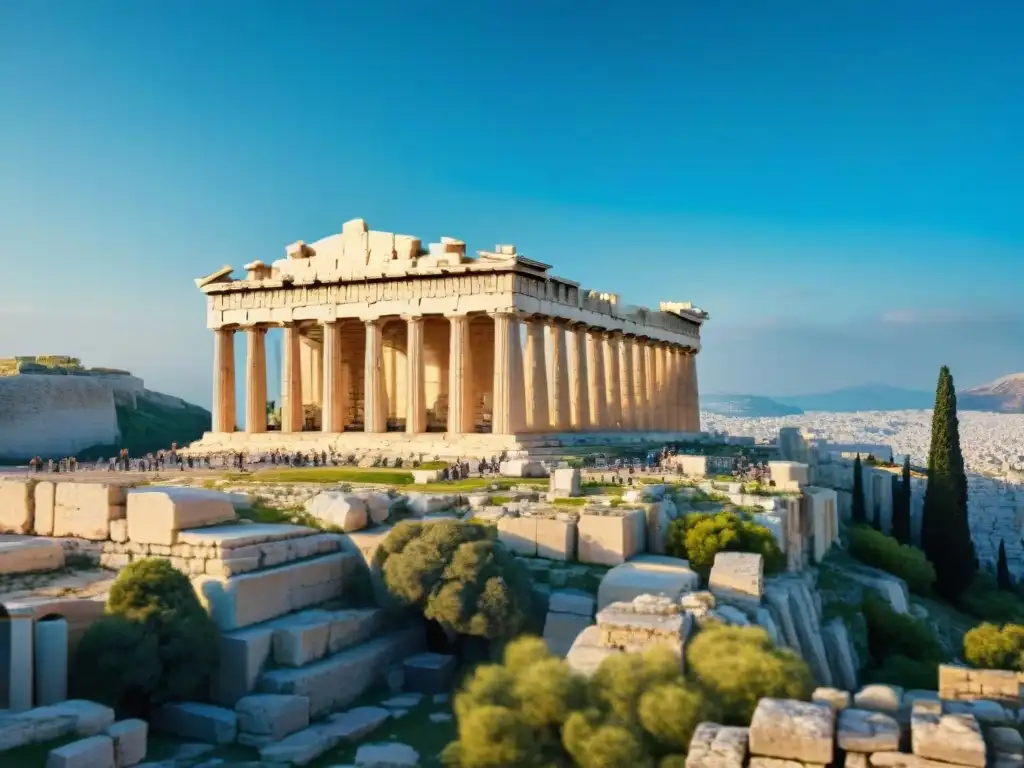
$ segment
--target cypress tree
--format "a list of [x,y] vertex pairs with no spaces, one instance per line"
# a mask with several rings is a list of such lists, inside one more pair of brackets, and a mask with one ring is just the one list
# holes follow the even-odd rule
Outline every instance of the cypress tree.
[[936,591],[949,600],[957,599],[970,585],[977,570],[977,562],[969,528],[967,508],[967,482],[960,442],[955,387],[948,367],[944,366],[940,370],[933,413],[931,442],[928,464],[928,484],[925,496],[922,526],[922,543],[925,554],[936,569]]
[[1012,591],[1014,586],[1013,579],[1009,570],[1004,541],[1001,539],[998,552],[997,567],[997,583],[1000,590]]
[[858,453],[855,459],[853,467],[852,506],[851,511],[852,521],[856,524],[863,524],[867,522],[863,483],[861,459]]
[[911,544],[911,499],[910,464],[909,455],[907,455],[903,465],[901,482],[897,482],[894,476],[893,505],[893,516],[892,535],[902,544],[907,545]]

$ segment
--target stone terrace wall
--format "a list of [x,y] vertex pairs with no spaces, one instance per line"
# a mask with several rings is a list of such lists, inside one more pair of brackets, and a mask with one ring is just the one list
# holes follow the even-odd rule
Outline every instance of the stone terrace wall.
[[1011,707],[1018,708],[1022,707],[1021,686],[1024,681],[1024,673],[1007,670],[984,670],[944,665],[939,668],[939,695],[943,700],[956,701],[967,701],[981,699],[997,701]]

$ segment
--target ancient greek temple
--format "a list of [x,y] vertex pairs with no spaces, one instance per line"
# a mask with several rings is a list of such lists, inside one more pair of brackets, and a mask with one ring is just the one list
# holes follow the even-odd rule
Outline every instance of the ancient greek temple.
[[[254,260],[238,280],[229,265],[195,282],[207,298],[207,325],[215,333],[213,430],[201,443],[211,448],[227,444],[354,444],[416,442],[425,448],[440,442],[454,449],[469,435],[481,448],[514,448],[528,437],[602,435],[699,433],[699,402],[696,360],[705,313],[687,303],[662,302],[658,311],[621,303],[617,294],[583,290],[578,283],[550,274],[551,266],[519,255],[515,246],[503,245],[468,257],[465,242],[445,237],[425,249],[416,237],[370,230],[363,219],[346,222],[341,232],[310,244],[298,242],[286,247],[286,257],[270,264]],[[267,332],[282,329],[280,423],[267,426]],[[236,376],[245,378],[244,433],[236,430]],[[243,333],[247,352],[244,372],[235,371],[235,336]]]

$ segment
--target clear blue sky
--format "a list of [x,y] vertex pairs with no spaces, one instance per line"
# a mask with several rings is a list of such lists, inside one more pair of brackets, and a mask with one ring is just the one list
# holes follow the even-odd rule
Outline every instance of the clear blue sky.
[[465,239],[472,251],[508,241],[588,287],[616,291],[633,304],[686,299],[712,312],[699,369],[704,390],[788,394],[875,381],[930,389],[940,364],[949,363],[962,387],[1024,367],[1024,1],[1007,0],[643,2],[337,2],[305,0],[3,0],[0,17],[0,354],[75,353],[91,364],[129,367],[154,387],[208,405],[212,344],[194,279],[223,265],[280,258],[287,242],[323,238],[358,216],[377,229]]

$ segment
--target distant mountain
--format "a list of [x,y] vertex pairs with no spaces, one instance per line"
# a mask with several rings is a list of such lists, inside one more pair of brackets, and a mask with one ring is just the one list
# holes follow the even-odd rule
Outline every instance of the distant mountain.
[[863,411],[888,411],[930,409],[934,404],[934,392],[912,390],[879,384],[868,385],[845,388],[825,393],[777,397],[771,398],[781,404],[799,408],[805,411],[848,412]]
[[804,413],[800,408],[789,405],[784,405],[771,398],[751,395],[726,395],[706,395],[701,397],[701,409],[708,412],[727,416],[742,417],[773,417],[795,415]]
[[957,393],[957,401],[958,409],[995,412],[1000,413],[1024,413],[1024,373],[1015,373],[998,379],[978,387]]

